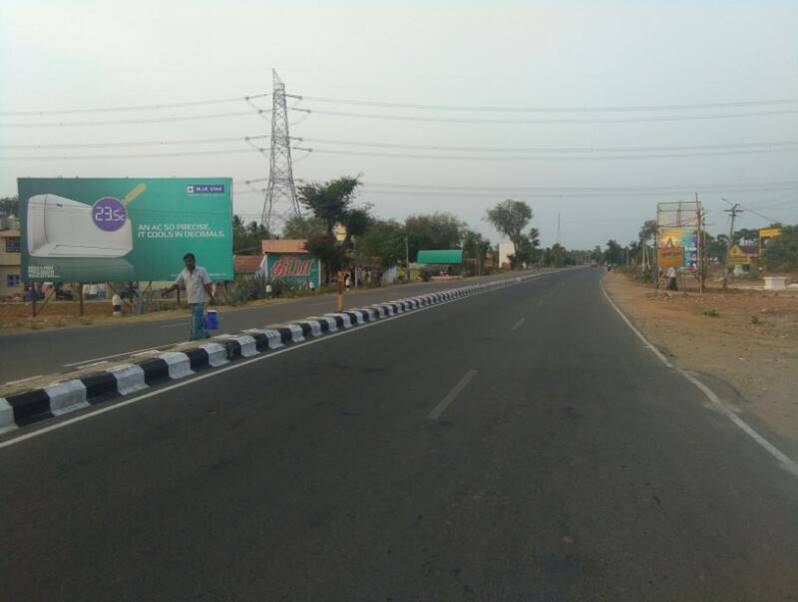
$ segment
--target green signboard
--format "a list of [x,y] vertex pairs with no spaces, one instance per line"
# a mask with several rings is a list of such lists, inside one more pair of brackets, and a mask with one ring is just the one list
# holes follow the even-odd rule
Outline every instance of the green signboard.
[[213,280],[233,280],[231,178],[19,178],[18,183],[21,223],[22,276],[25,281],[81,282],[171,280],[183,269],[182,255],[194,252],[198,265],[205,267]]

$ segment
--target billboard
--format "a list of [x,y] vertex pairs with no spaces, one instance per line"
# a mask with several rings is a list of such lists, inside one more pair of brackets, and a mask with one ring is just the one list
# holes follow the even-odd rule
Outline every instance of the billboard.
[[319,260],[307,254],[296,254],[288,253],[284,254],[276,253],[270,253],[265,256],[268,277],[273,280],[284,280],[291,281],[298,285],[308,285],[311,281],[315,286],[320,286],[320,279]]
[[[697,269],[698,259],[698,240],[696,228],[691,227],[667,227],[659,229],[657,236],[657,246],[658,258],[667,256],[669,260],[668,267],[682,267],[692,271]],[[681,262],[675,259],[681,254]]]
[[22,276],[24,281],[97,282],[139,280],[173,280],[183,268],[182,256],[188,252],[195,253],[197,264],[205,267],[213,280],[233,280],[231,178],[19,178],[18,183],[21,223]]

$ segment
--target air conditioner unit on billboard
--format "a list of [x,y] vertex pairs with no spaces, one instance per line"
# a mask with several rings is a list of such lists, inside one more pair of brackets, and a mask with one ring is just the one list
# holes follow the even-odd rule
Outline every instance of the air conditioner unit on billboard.
[[65,258],[94,257],[120,258],[133,250],[133,244],[130,220],[126,219],[121,227],[112,231],[102,230],[95,225],[92,214],[92,206],[53,194],[38,194],[30,197],[28,202],[27,221],[27,239],[29,254],[33,257]]

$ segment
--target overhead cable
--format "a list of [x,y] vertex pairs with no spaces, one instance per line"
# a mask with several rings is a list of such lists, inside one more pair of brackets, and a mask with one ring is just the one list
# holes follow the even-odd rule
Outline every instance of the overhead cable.
[[699,184],[660,185],[642,186],[545,186],[499,186],[490,187],[470,185],[447,185],[376,182],[366,180],[368,185],[386,188],[447,190],[456,191],[460,190],[503,191],[514,190],[583,192],[588,191],[627,191],[631,192],[642,191],[676,191],[687,190],[700,192],[707,189],[716,190],[737,190],[748,189],[759,190],[763,187],[771,187],[776,186],[786,190],[798,187],[798,180],[782,180],[751,182]]
[[149,110],[158,110],[172,108],[202,106],[244,101],[270,96],[270,92],[253,95],[201,100],[165,103],[92,108],[52,109],[32,110],[0,111],[0,116],[23,116],[69,114],[123,112]]
[[637,112],[671,110],[690,110],[716,108],[733,108],[780,105],[798,105],[798,99],[781,99],[681,104],[659,105],[596,106],[590,107],[519,107],[472,105],[450,105],[406,103],[343,99],[303,95],[287,95],[298,99],[324,103],[397,108],[443,111],[500,112],[517,113],[577,113],[600,112]]
[[594,153],[627,152],[679,151],[698,150],[727,150],[748,148],[753,149],[798,146],[798,141],[751,142],[722,144],[699,145],[657,146],[622,146],[602,147],[598,146],[568,147],[547,146],[529,147],[454,146],[415,144],[402,144],[360,141],[352,141],[307,137],[294,137],[295,141],[326,144],[334,144],[346,146],[398,149],[455,151],[466,152],[491,152],[502,153],[506,152],[539,153]]
[[527,161],[595,161],[618,160],[630,160],[724,156],[756,154],[768,154],[786,152],[798,152],[798,146],[790,147],[763,149],[750,149],[723,151],[715,151],[688,153],[660,153],[613,155],[587,156],[572,155],[564,156],[535,156],[531,155],[523,156],[471,155],[435,155],[431,154],[374,152],[339,149],[330,149],[316,148],[299,150],[310,150],[314,153],[370,157],[397,158],[419,160],[447,160],[470,161],[510,162]]
[[626,118],[587,118],[583,119],[569,118],[527,119],[503,119],[429,117],[406,115],[400,115],[307,109],[303,109],[304,112],[321,115],[392,121],[403,121],[482,124],[585,124],[608,123],[641,123],[728,119],[786,115],[798,115],[798,109],[757,111],[698,115],[689,115],[653,116]]
[[193,139],[164,140],[158,141],[103,142],[74,143],[54,144],[0,144],[0,148],[33,150],[40,149],[71,148],[100,148],[148,146],[159,146],[193,144],[209,144],[252,140],[269,138],[271,136],[265,135],[259,135],[257,136],[219,137],[215,138]]
[[24,161],[57,160],[61,161],[70,160],[103,160],[107,159],[154,158],[209,155],[242,154],[257,152],[263,152],[269,150],[258,147],[238,149],[222,149],[195,151],[153,153],[137,154],[139,153],[121,154],[63,155],[35,156],[37,155],[23,156],[0,156],[0,161]]
[[0,127],[30,128],[41,127],[70,127],[77,126],[84,127],[114,125],[124,125],[148,123],[169,122],[177,122],[208,119],[247,116],[256,115],[271,111],[271,109],[261,109],[257,111],[252,110],[233,112],[206,114],[187,116],[174,116],[158,118],[153,118],[122,120],[90,121],[52,122],[8,123],[0,123]]

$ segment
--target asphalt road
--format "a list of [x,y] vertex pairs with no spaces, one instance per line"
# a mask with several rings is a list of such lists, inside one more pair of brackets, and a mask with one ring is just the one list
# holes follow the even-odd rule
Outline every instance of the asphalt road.
[[663,365],[628,328],[599,292],[599,271],[586,269],[555,273],[524,284],[413,313],[242,364],[158,392],[138,401],[0,449],[0,570],[4,600],[621,600],[782,601],[798,599],[798,480],[724,416],[707,408],[704,396],[679,374]]
[[[87,364],[107,359],[123,361],[124,355],[187,341],[190,329],[190,319],[187,311],[185,316],[173,319],[142,321],[125,321],[115,324],[25,332],[0,336],[0,384],[45,374],[70,371]],[[301,298],[277,304],[259,305],[239,309],[220,307],[220,334],[240,331],[247,328],[259,327],[336,311],[335,296],[322,295],[317,297]],[[347,295],[345,301],[348,307],[357,307],[383,301],[457,287],[473,280],[454,280],[446,282],[432,282],[359,291]],[[478,279],[484,281],[512,277],[511,273]]]

